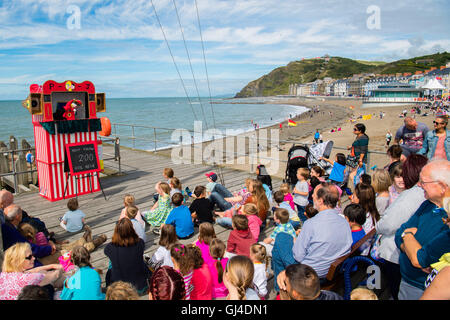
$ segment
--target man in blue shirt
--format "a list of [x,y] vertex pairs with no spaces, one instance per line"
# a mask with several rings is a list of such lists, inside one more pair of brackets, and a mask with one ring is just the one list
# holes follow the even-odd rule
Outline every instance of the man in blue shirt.
[[[323,183],[314,188],[313,198],[314,206],[319,212],[312,218],[305,221],[301,230],[292,248],[293,253],[293,257],[298,263],[305,264],[313,268],[316,272],[321,282],[325,281],[330,266],[336,259],[349,253],[353,242],[350,227],[347,221],[341,216],[335,208],[339,197],[338,189],[332,184],[328,183]],[[285,289],[285,273],[281,272],[277,278],[277,282],[281,289]]]
[[411,218],[398,229],[395,236],[395,242],[397,246],[401,251],[399,261],[402,278],[399,291],[399,300],[418,300],[422,295],[425,288],[425,281],[428,274],[427,268],[433,263],[437,262],[442,255],[450,251],[450,230],[443,222],[442,218],[447,218],[447,215],[443,208],[443,201],[450,184],[450,162],[446,160],[437,160],[429,163],[423,167],[420,176],[419,185],[424,191],[426,200],[418,209]]
[[184,199],[183,195],[180,193],[175,193],[172,197],[172,201],[174,208],[169,214],[165,222],[161,227],[162,228],[164,224],[172,224],[175,228],[176,234],[179,239],[187,239],[193,236],[194,232],[194,226],[189,208],[182,204]]

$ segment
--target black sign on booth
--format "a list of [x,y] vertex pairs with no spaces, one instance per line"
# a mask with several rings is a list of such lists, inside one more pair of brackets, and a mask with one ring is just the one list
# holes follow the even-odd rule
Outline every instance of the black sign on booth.
[[96,142],[79,142],[81,143],[66,144],[65,172],[71,171],[70,172],[71,175],[79,175],[91,173],[100,171],[100,163],[99,165],[97,146]]

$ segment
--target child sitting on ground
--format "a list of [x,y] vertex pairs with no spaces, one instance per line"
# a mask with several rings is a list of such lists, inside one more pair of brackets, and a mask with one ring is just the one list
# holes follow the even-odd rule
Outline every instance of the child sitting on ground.
[[149,268],[152,272],[156,271],[159,267],[164,266],[168,266],[173,267],[173,264],[170,253],[170,247],[178,242],[174,226],[169,224],[165,224],[161,229],[161,233],[160,238],[158,244],[160,245],[151,258],[145,254],[144,257]]
[[[133,206],[137,208],[137,207],[135,203],[135,198],[133,195],[127,194],[126,194],[124,198],[124,207],[121,212],[121,214],[118,220],[119,220],[127,216],[127,207],[129,206]],[[145,222],[142,217],[140,212],[139,209],[135,218],[145,229]]]
[[281,232],[285,232],[292,236],[295,241],[297,233],[290,222],[289,224],[289,213],[286,209],[280,208],[276,208],[274,215],[274,221],[277,225],[272,232],[269,237],[264,239],[264,241],[259,243],[266,247],[267,255],[271,256],[272,251],[275,240],[277,235]]
[[73,233],[78,232],[82,230],[85,224],[85,219],[84,219],[86,215],[80,210],[79,211],[79,206],[78,202],[76,198],[70,198],[67,204],[68,210],[60,220],[60,226],[65,230]]
[[191,300],[212,300],[213,282],[212,276],[208,266],[202,257],[201,249],[194,245],[187,245],[188,252],[192,260],[194,265],[193,270],[194,268],[192,279],[193,290],[191,293]]
[[[170,179],[174,177],[174,173],[173,169],[169,168],[164,168],[162,175],[167,184],[170,185]],[[160,195],[158,194],[160,193],[155,193],[153,197],[155,202],[158,201]]]
[[182,193],[176,192],[172,197],[172,203],[174,207],[171,211],[166,220],[164,224],[170,224],[174,225],[178,239],[187,239],[193,236],[194,232],[194,225],[192,221],[191,214],[188,207],[182,204],[184,200]]
[[178,192],[179,193],[183,194],[182,190],[182,185],[180,181],[177,177],[173,177],[169,179],[169,185],[171,189],[170,194],[171,199],[173,195]]
[[138,216],[138,212],[139,212],[138,208],[132,205],[131,205],[126,208],[126,218],[130,219],[133,225],[133,227],[136,233],[144,242],[145,243],[146,242],[145,225],[144,226],[135,218]]
[[206,197],[206,188],[203,186],[195,186],[194,193],[195,199],[192,203],[189,208],[194,225],[199,225],[203,223],[203,222],[207,222],[212,224],[214,223],[213,214],[213,205],[211,201]]
[[223,281],[223,274],[229,258],[224,257],[226,248],[224,242],[217,238],[211,239],[210,248],[210,255],[211,259],[208,263],[208,267],[210,271],[211,275],[213,279],[213,291],[212,295],[213,299],[220,299],[225,297],[228,295],[228,291]]
[[238,212],[247,216],[248,220],[248,226],[251,233],[256,243],[258,241],[260,233],[262,222],[258,215],[258,211],[257,206],[253,203],[248,203],[243,206],[242,211]]
[[35,244],[39,246],[48,246],[49,242],[47,238],[43,232],[37,232],[37,231],[31,224],[25,223],[20,223],[17,228],[18,230],[25,239],[31,243]]
[[358,204],[348,204],[344,210],[343,213],[345,217],[349,223],[351,229],[353,242],[352,245],[356,243],[366,235],[366,234],[362,226],[366,220],[366,214],[363,208]]
[[251,246],[250,251],[250,258],[254,265],[254,273],[253,282],[254,288],[261,299],[264,299],[268,292],[267,287],[267,280],[268,276],[267,272],[268,258],[267,254],[266,249],[263,245],[256,243]]
[[227,244],[227,249],[226,256],[229,258],[235,255],[243,255],[249,257],[250,251],[250,247],[255,241],[252,234],[249,229],[248,224],[248,219],[246,215],[237,214],[233,216],[232,220],[232,224],[233,230],[230,232]]
[[180,272],[184,279],[185,284],[186,296],[185,300],[190,300],[190,294],[193,290],[192,279],[193,274],[194,262],[189,255],[188,250],[186,246],[182,244],[176,244],[171,247],[170,251],[172,260],[173,261],[174,269]]
[[159,236],[160,233],[159,228],[164,222],[172,209],[171,199],[169,195],[170,191],[170,187],[167,183],[163,182],[159,182],[154,186],[159,195],[159,199],[153,206],[150,211],[143,212],[142,215],[146,222],[156,229],[152,231]]
[[216,238],[214,227],[211,223],[203,222],[205,223],[200,224],[199,227],[199,232],[198,239],[195,243],[195,245],[201,249],[203,259],[208,265],[211,261],[210,250],[210,244],[212,240]]
[[283,192],[284,197],[283,201],[288,201],[289,204],[293,211],[294,210],[295,212],[296,208],[294,201],[291,192],[290,187],[288,183],[282,183],[280,187],[280,191]]
[[289,214],[289,221],[296,230],[300,227],[301,223],[296,211],[292,209],[288,202],[289,201],[284,201],[285,198],[283,192],[281,190],[274,192],[274,199],[277,205],[275,208],[282,208],[287,210]]

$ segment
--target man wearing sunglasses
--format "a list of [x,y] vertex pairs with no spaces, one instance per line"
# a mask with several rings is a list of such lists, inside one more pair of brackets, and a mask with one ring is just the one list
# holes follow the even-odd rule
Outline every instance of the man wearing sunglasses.
[[397,131],[394,140],[396,144],[400,144],[403,150],[403,155],[405,158],[412,154],[415,154],[422,148],[424,139],[429,130],[426,124],[417,121],[411,117],[406,117],[404,120],[404,124]]
[[423,142],[423,146],[422,147],[418,154],[426,155],[429,160],[435,159],[439,159],[450,160],[450,133],[447,128],[448,120],[448,115],[443,115],[441,116],[437,116],[433,122],[434,126],[434,130],[428,132]]

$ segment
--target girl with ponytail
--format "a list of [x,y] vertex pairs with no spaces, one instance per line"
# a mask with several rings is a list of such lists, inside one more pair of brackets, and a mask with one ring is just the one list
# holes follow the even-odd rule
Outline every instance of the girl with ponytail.
[[229,258],[224,258],[226,247],[225,243],[221,240],[217,238],[213,238],[210,243],[209,250],[210,248],[210,255],[211,259],[208,263],[209,270],[213,279],[213,290],[212,295],[213,299],[223,299],[228,295],[228,291],[223,281],[223,274]]
[[233,257],[229,260],[227,265],[225,271],[223,279],[229,293],[226,300],[261,300],[255,290],[252,289],[254,273],[254,266],[252,261],[248,257],[239,255]]
[[194,261],[192,260],[187,248],[185,245],[177,243],[171,246],[170,252],[175,271],[176,269],[183,276],[185,284],[186,295],[185,299],[190,301],[190,294],[193,289],[192,281],[194,265]]

